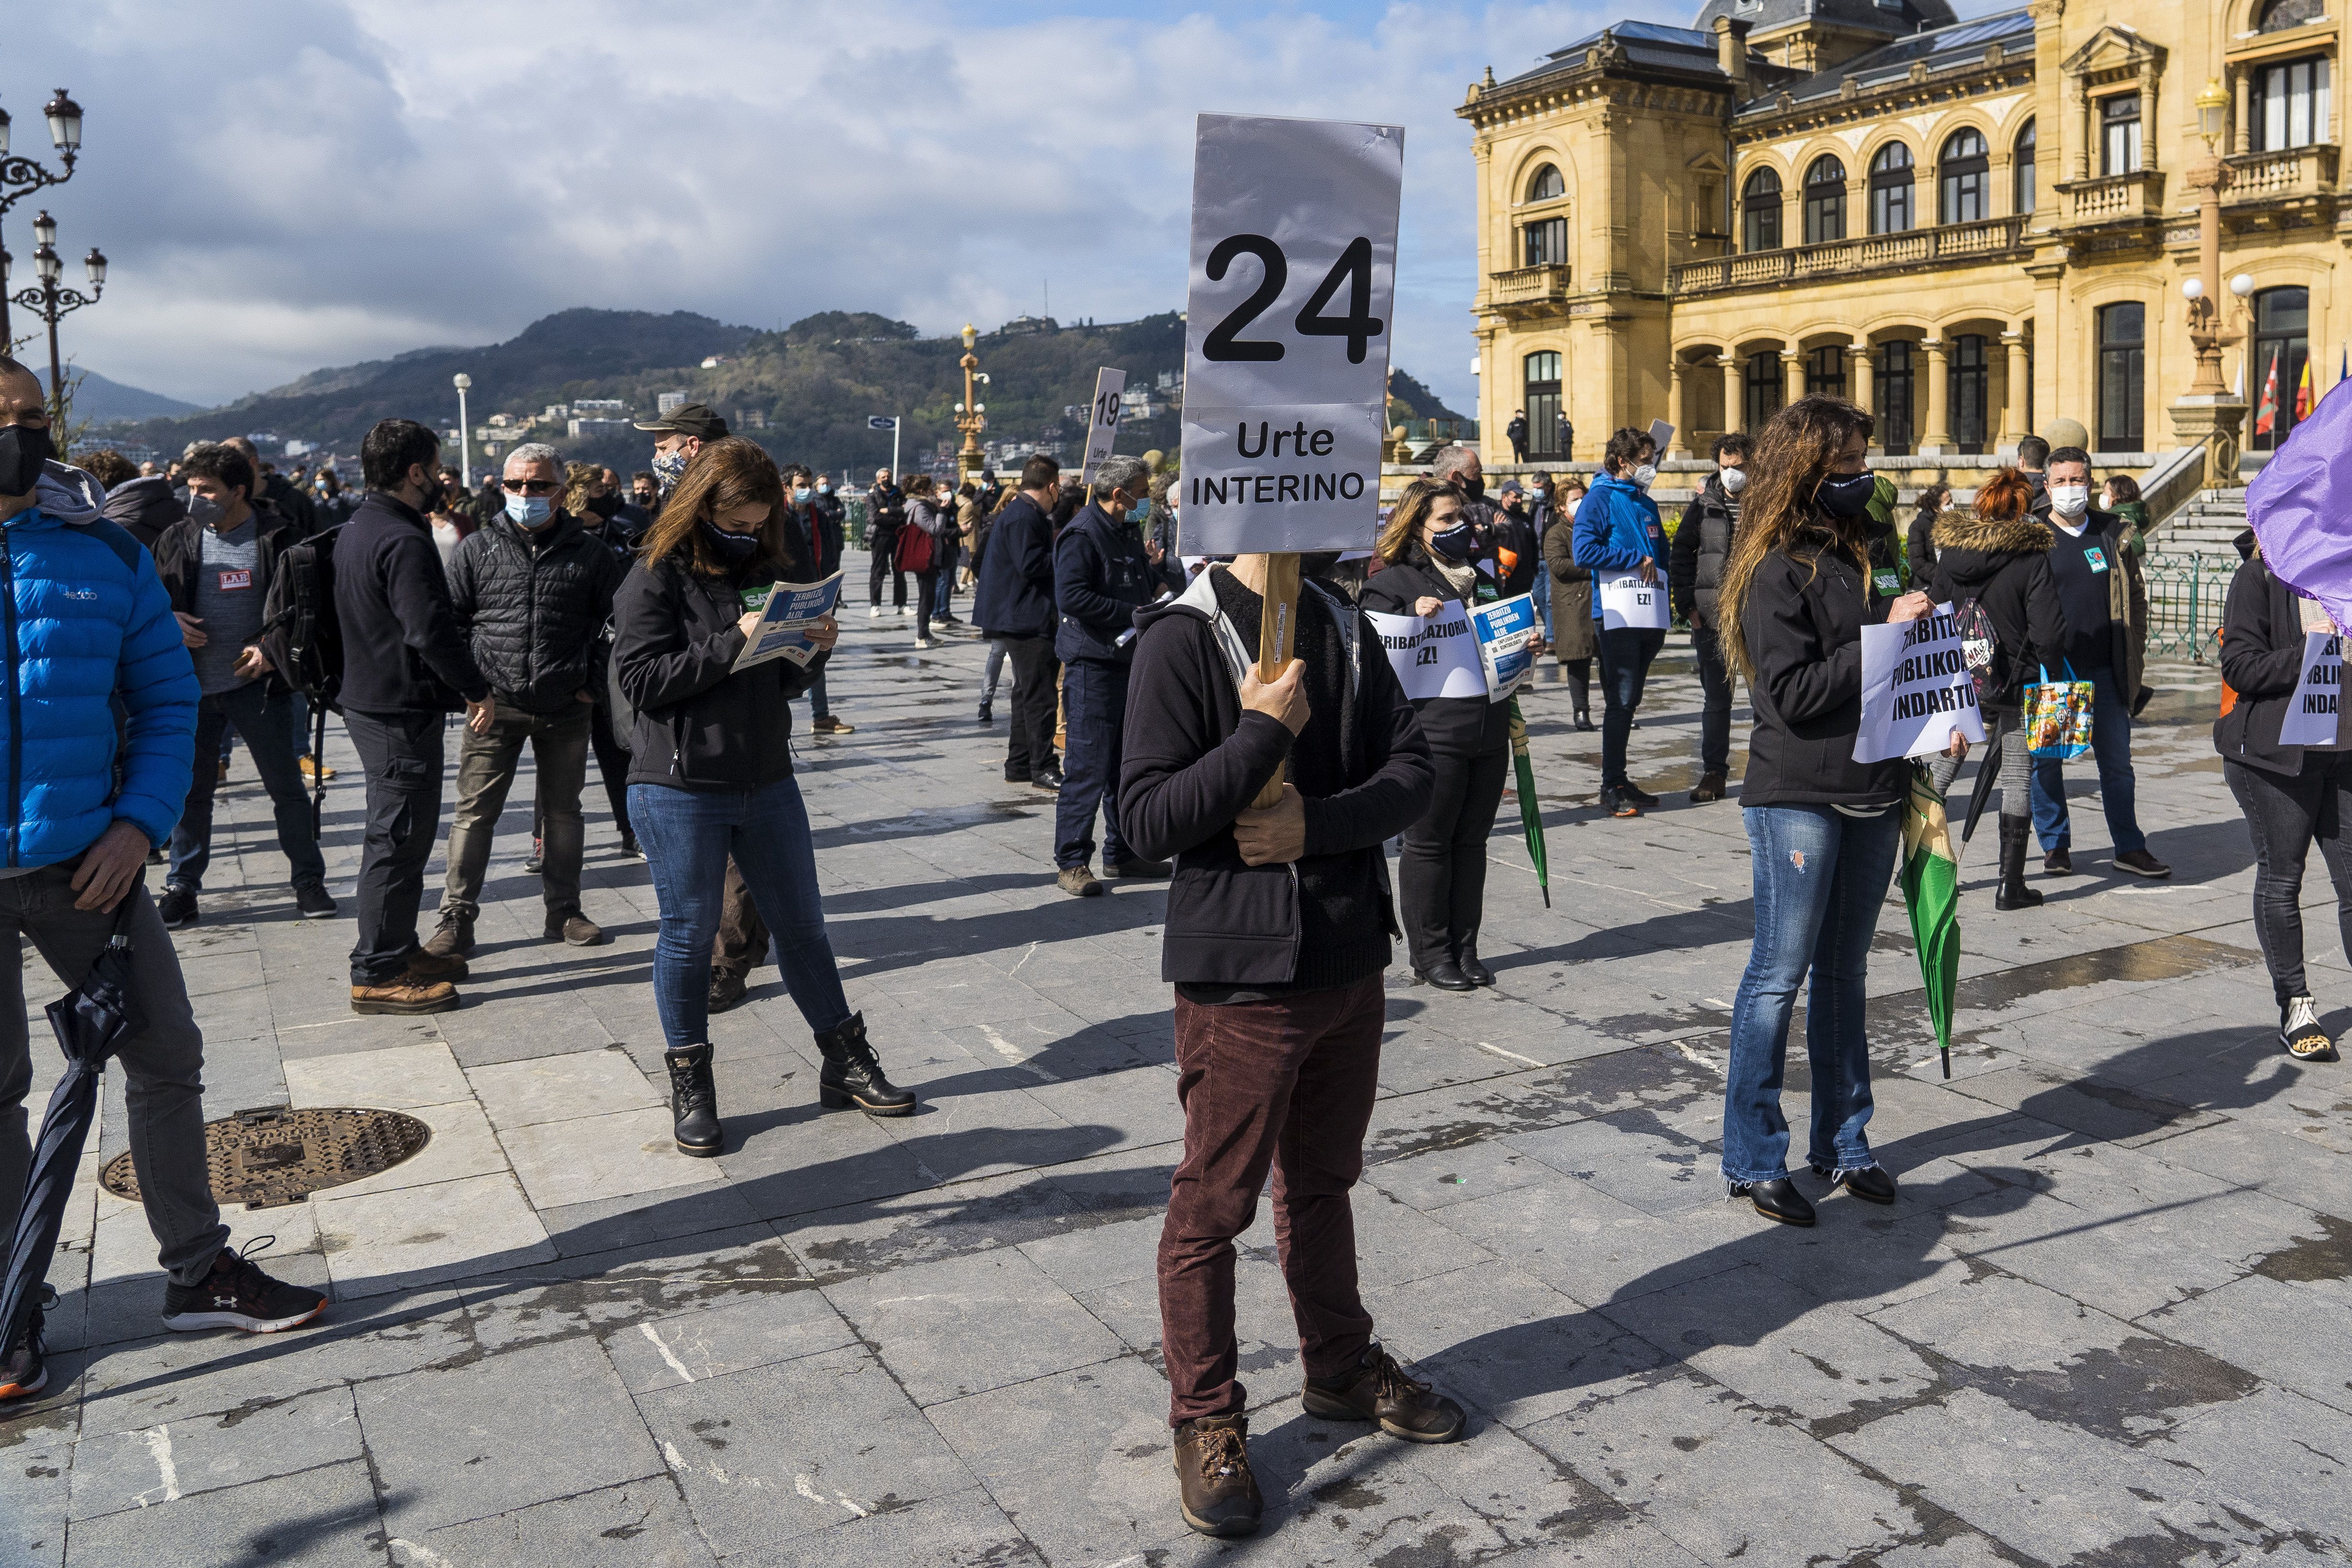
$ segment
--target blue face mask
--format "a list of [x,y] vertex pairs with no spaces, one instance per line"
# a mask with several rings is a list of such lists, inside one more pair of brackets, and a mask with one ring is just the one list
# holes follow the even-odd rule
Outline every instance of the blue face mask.
[[1465,521],[1437,533],[1431,542],[1431,551],[1442,559],[1457,563],[1465,563],[1471,560],[1476,550],[1476,536],[1475,525]]
[[1127,521],[1140,527],[1148,519],[1150,511],[1150,503],[1148,499],[1135,503],[1127,512]]
[[811,498],[813,492],[806,487],[796,487],[793,492],[793,499],[795,504],[806,504]]
[[545,497],[530,497],[509,494],[504,502],[506,514],[511,521],[527,529],[534,529],[546,523],[552,515],[552,500]]

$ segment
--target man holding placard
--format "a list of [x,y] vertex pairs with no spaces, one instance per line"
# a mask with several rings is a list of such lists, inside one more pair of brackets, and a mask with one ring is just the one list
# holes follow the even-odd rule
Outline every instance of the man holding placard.
[[1237,558],[1204,570],[1174,602],[1139,613],[1119,795],[1121,826],[1139,853],[1176,858],[1163,942],[1163,977],[1176,984],[1175,1047],[1186,1132],[1158,1254],[1162,1332],[1181,1510],[1192,1529],[1217,1536],[1254,1532],[1264,1506],[1247,1453],[1247,1396],[1237,1376],[1234,1242],[1251,1224],[1271,1172],[1277,1250],[1299,1332],[1306,1412],[1321,1422],[1368,1422],[1412,1441],[1444,1441],[1462,1431],[1462,1409],[1406,1373],[1376,1341],[1359,1288],[1351,1202],[1378,1082],[1392,914],[1381,844],[1423,816],[1432,794],[1427,743],[1363,615],[1318,584],[1300,584],[1297,552],[1360,547],[1375,525],[1402,153],[1400,127],[1202,115],[1196,153],[1181,500],[1187,551]]
[[1663,646],[1670,616],[1667,584],[1658,565],[1667,545],[1659,510],[1648,492],[1655,475],[1655,442],[1648,432],[1627,426],[1611,436],[1603,458],[1608,472],[1592,485],[1574,520],[1574,561],[1592,574],[1596,584],[1592,615],[1598,625],[1604,704],[1600,805],[1613,816],[1629,818],[1658,805],[1658,799],[1629,784],[1625,753],[1650,665]]

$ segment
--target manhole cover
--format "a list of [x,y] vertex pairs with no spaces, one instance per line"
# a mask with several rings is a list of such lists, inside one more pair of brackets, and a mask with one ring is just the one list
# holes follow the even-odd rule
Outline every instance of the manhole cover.
[[[257,1209],[298,1202],[310,1193],[356,1181],[400,1163],[424,1149],[432,1135],[426,1123],[403,1113],[374,1109],[273,1109],[245,1110],[206,1125],[207,1162],[213,1194],[220,1204],[242,1203]],[[107,1164],[100,1178],[107,1189],[128,1201],[140,1201],[140,1190],[131,1154],[125,1152]]]

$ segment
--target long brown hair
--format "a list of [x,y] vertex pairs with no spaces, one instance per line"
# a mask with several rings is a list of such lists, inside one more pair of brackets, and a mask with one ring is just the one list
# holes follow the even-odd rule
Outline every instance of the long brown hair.
[[1375,552],[1384,563],[1393,563],[1404,558],[1412,543],[1420,539],[1422,528],[1437,500],[1451,497],[1459,500],[1459,491],[1448,483],[1418,477],[1408,484],[1376,541]]
[[646,532],[639,552],[648,570],[675,550],[687,550],[693,571],[710,576],[725,576],[732,571],[699,535],[698,523],[741,506],[764,503],[770,510],[759,531],[764,557],[779,573],[796,564],[786,538],[784,489],[775,462],[761,447],[747,438],[729,437],[705,443],[695,455],[660,515]]
[[1750,479],[1718,599],[1721,644],[1744,676],[1754,677],[1742,627],[1745,601],[1762,560],[1778,550],[1799,554],[1803,533],[1827,531],[1831,547],[1843,551],[1867,574],[1866,518],[1839,519],[1827,516],[1813,501],[1816,490],[1853,436],[1867,436],[1873,425],[1871,415],[1842,397],[1814,394],[1784,406],[1767,422],[1749,464]]

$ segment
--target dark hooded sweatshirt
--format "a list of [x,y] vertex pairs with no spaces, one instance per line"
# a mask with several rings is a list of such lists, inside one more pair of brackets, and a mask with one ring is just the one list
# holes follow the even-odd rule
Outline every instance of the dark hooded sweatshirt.
[[1981,694],[1984,708],[2007,710],[2021,704],[2021,689],[2044,663],[2055,668],[2063,655],[2067,630],[2048,557],[2053,531],[2029,512],[2013,519],[1989,521],[1966,509],[1951,509],[1938,515],[1933,528],[1934,557],[1924,569],[1922,584],[1940,602],[1950,602],[1957,611],[1972,600],[1981,605],[1992,625],[1997,650],[1991,666],[1992,682]]
[[[1311,582],[1302,587],[1300,640],[1311,717],[1297,738],[1275,718],[1241,708],[1240,679],[1253,654],[1261,601],[1221,565],[1200,574],[1178,600],[1135,613],[1140,632],[1131,669],[1118,803],[1124,834],[1139,854],[1177,860],[1167,903],[1162,975],[1194,1003],[1249,1001],[1349,984],[1386,968],[1395,927],[1382,845],[1426,811],[1434,781],[1426,743],[1378,640],[1359,611]],[[1303,857],[1293,864],[1245,865],[1232,824],[1286,759],[1305,802],[1306,837]]]

